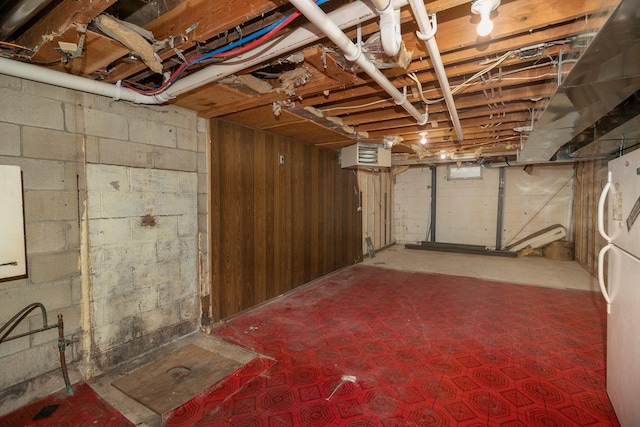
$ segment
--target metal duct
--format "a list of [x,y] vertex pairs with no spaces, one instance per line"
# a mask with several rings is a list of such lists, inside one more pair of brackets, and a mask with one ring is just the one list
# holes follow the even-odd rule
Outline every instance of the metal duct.
[[640,88],[640,11],[637,0],[622,0],[618,7],[612,14],[562,83],[535,125],[523,149],[519,154],[519,161],[528,163],[548,161],[564,145],[581,132],[609,113],[617,106]]
[[0,8],[0,40],[5,40],[30,19],[34,16],[50,3],[53,0],[21,0],[10,6]]

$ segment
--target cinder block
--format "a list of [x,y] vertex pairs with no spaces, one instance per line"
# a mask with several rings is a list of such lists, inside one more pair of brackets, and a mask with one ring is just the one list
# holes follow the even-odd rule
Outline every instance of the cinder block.
[[166,124],[187,129],[196,129],[197,123],[197,113],[193,111],[169,105],[163,105],[159,106],[151,106],[154,112],[153,119],[160,121]]
[[129,171],[131,179],[131,192],[138,192],[174,193],[179,192],[181,188],[180,181],[181,176],[179,172],[165,170],[151,169],[130,168]]
[[182,194],[191,194],[195,195],[199,189],[198,185],[199,183],[200,174],[189,172],[178,172],[179,185],[178,192]]
[[4,369],[3,373],[0,377],[0,389],[3,390],[11,386],[39,376],[55,369],[59,369],[59,358],[57,349],[49,345],[41,345],[28,348],[28,349],[9,355],[2,359],[3,366],[11,366],[11,369]]
[[197,171],[201,173],[206,173],[207,169],[207,159],[205,154],[200,152],[199,151],[197,158]]
[[83,142],[85,147],[84,152],[85,150],[85,159],[88,164],[100,163],[100,153],[99,144],[100,138],[92,136],[85,136]]
[[159,169],[163,169],[184,171],[195,172],[197,169],[197,153],[189,151],[168,148],[160,147],[156,147],[154,151],[155,157],[155,167]]
[[157,306],[160,307],[166,306],[172,304],[176,300],[175,291],[175,285],[171,283],[165,283],[158,286],[158,297]]
[[121,141],[110,139],[101,139],[99,142],[99,154],[100,162],[104,164],[148,168],[153,167],[154,159],[154,147],[151,145]]
[[26,222],[65,220],[78,220],[77,192],[68,191],[25,191],[25,214]]
[[195,129],[191,129],[177,128],[177,143],[176,148],[191,151],[198,151],[198,134]]
[[106,192],[101,194],[101,213],[100,217],[105,218],[122,218],[131,217],[135,218],[139,221],[147,214],[153,214],[156,209],[156,193],[122,193]]
[[196,295],[190,295],[185,297],[180,300],[180,316],[182,320],[192,319],[199,315],[200,308],[199,307],[199,300]]
[[158,121],[150,121],[134,119],[128,119],[129,133],[129,140],[132,142],[137,142],[151,145],[175,148],[177,145],[177,131],[174,126],[170,126]]
[[23,182],[25,191],[30,190],[60,190],[62,191],[66,189],[64,163],[60,161],[43,160],[31,159],[22,157],[18,159],[16,163],[20,166],[23,172]]
[[105,165],[87,165],[87,184],[89,190],[94,191],[120,193],[128,193],[130,190],[130,180],[129,169],[123,166]]
[[129,218],[110,218],[106,219],[94,219],[89,224],[89,239],[90,245],[117,244],[125,244],[131,240],[130,222]]
[[19,78],[14,77],[2,74],[0,74],[0,87],[2,87],[14,90],[21,90],[23,80]]
[[208,125],[209,125],[211,120],[199,117],[196,116],[197,124],[197,129],[198,133],[206,134]]
[[2,139],[0,145],[0,155],[15,156],[20,156],[21,154],[20,129],[18,125],[8,123],[0,122],[0,135],[2,135]]
[[[0,358],[3,358],[9,355],[23,351],[30,347],[30,337],[24,337],[8,341],[4,341],[0,347]],[[11,336],[17,335],[28,331],[28,322],[21,322],[12,333]]]
[[178,225],[177,226],[177,233],[178,237],[182,238],[189,237],[193,238],[197,235],[198,229],[198,219],[197,215],[182,215],[177,218]]
[[155,213],[162,216],[167,215],[197,215],[197,197],[193,194],[167,193],[158,193],[156,196],[156,200]]
[[149,243],[167,239],[175,239],[177,235],[177,216],[160,216],[155,219],[155,225],[143,225],[140,219],[131,219],[132,223],[132,241],[138,243],[148,242]]
[[23,129],[23,153],[25,157],[44,159],[78,161],[82,161],[82,139],[79,135],[57,130],[29,127],[25,126]]
[[198,145],[198,149],[197,151],[206,155],[207,151],[207,147],[210,143],[209,139],[206,132],[198,132],[197,137]]
[[24,79],[22,83],[23,91],[24,93],[35,96],[45,98],[61,101],[67,103],[74,103],[77,92],[72,90],[63,88],[56,86]]
[[92,274],[90,278],[91,282],[92,299],[97,300],[106,298],[110,295],[121,293],[127,293],[133,291],[133,275],[134,267],[128,266],[130,267],[118,269],[101,269],[96,274]]
[[2,101],[0,104],[0,115],[3,121],[11,123],[60,130],[64,129],[64,119],[62,106],[61,102],[33,96],[7,89],[0,89],[0,98]]
[[[128,121],[127,117],[103,112],[95,109],[84,108],[77,112],[81,114],[82,126],[78,126],[76,132],[105,138],[120,140],[127,140],[129,135],[128,126]],[[80,125],[80,119],[77,124]]]
[[[52,281],[77,276],[80,274],[79,267],[79,251],[62,251],[58,252],[54,252],[38,254],[29,254],[28,259],[31,283],[41,283],[47,281]],[[57,292],[60,290],[54,290]]]
[[174,285],[180,281],[180,262],[177,260],[172,260],[170,261],[166,261],[143,264],[138,264],[134,267],[133,276],[133,284],[135,289],[154,287],[161,283],[173,283]]
[[66,245],[65,234],[65,227],[66,223],[63,221],[41,221],[37,222],[31,222],[26,224],[27,249],[29,253],[64,251]]

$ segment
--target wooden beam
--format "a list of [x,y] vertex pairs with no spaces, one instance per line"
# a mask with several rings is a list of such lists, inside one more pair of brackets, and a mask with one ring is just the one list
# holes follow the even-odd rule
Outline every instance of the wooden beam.
[[50,41],[51,39],[64,33],[74,24],[79,24],[84,25],[88,23],[114,3],[108,0],[63,0],[58,4],[45,16],[40,19],[17,38],[16,43],[31,49],[38,51],[42,45]]

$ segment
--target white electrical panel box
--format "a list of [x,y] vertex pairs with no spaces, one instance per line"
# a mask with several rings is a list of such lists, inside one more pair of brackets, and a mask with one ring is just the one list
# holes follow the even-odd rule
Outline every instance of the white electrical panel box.
[[372,143],[364,143],[360,142],[350,146],[342,148],[341,153],[341,168],[358,168],[367,169],[372,168],[391,167],[391,150],[382,146],[383,145]]

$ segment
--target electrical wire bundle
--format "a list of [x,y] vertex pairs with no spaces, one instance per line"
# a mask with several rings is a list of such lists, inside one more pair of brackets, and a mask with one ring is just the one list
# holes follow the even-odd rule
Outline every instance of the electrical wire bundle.
[[[127,83],[123,82],[123,86],[145,95],[155,95],[165,90],[178,79],[186,70],[190,66],[215,58],[227,58],[239,55],[252,49],[266,42],[300,15],[300,11],[295,11],[289,15],[270,25],[235,41],[225,46],[218,48],[206,53],[196,55],[189,58],[173,71],[169,77],[157,88],[149,89],[141,89]],[[317,0],[315,4],[320,5],[325,3],[329,0]]]

